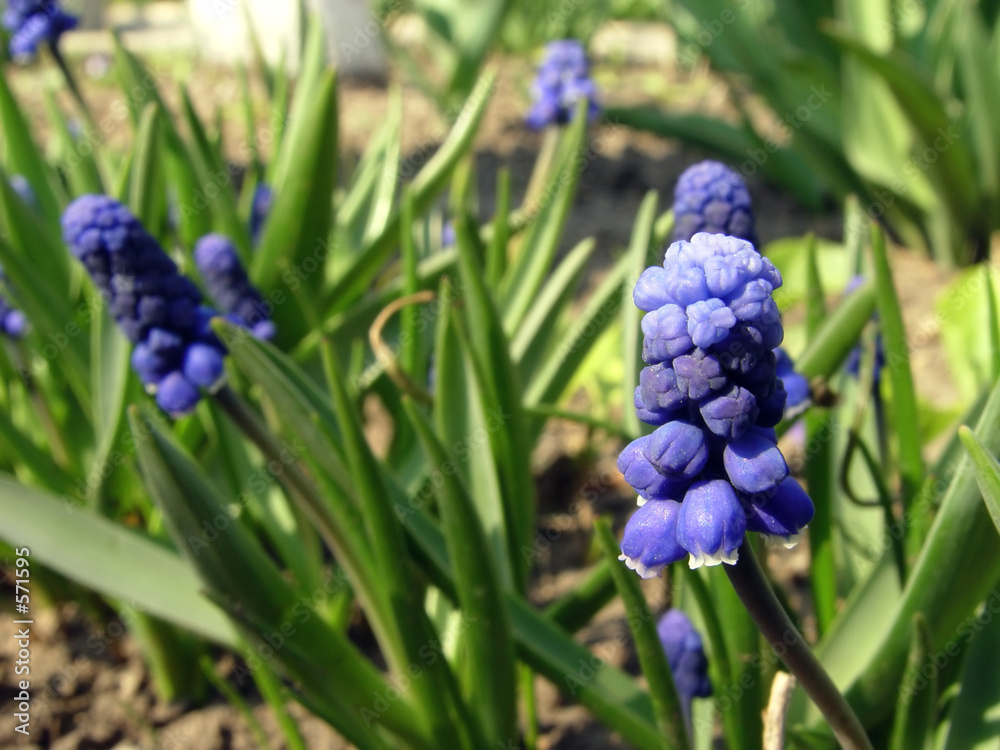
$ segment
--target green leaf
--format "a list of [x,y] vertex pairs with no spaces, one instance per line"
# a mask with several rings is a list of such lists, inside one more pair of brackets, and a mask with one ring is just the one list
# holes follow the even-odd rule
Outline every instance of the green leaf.
[[[956,637],[962,639],[959,647],[965,649],[964,664],[958,684],[958,693],[953,699],[951,712],[938,737],[943,739],[936,746],[945,750],[989,750],[997,742],[997,723],[1000,718],[1000,675],[996,668],[996,655],[1000,650],[1000,617],[995,616],[1000,609],[1000,601],[994,590],[979,614],[966,620]],[[946,651],[945,657],[963,656],[953,647]],[[933,692],[930,685],[925,692]]]
[[642,672],[647,679],[654,709],[666,748],[688,748],[689,743],[680,701],[663,645],[660,641],[654,616],[650,610],[636,575],[618,562],[619,547],[606,520],[599,518],[595,523],[597,538],[611,567],[612,576],[626,612],[626,619],[633,637]]
[[150,232],[157,234],[166,209],[166,200],[163,185],[163,176],[160,172],[161,167],[160,112],[155,102],[150,102],[142,113],[133,151],[129,173],[127,198],[129,206],[137,218]]
[[[449,136],[412,182],[414,214],[419,217],[429,208],[446,183],[459,160],[471,147],[495,84],[496,76],[494,72],[488,71],[481,76],[467,102],[461,111]],[[325,295],[327,306],[339,311],[349,307],[365,290],[381,270],[392,253],[398,247],[400,214],[396,210],[386,225],[383,233],[360,251]]]
[[904,509],[912,503],[923,481],[923,465],[916,396],[910,364],[909,347],[898,298],[894,287],[884,235],[877,225],[872,226],[872,248],[876,287],[876,295],[881,325],[884,336],[885,358],[892,390],[893,411],[898,445],[902,498]]
[[[968,463],[963,461],[946,491],[936,518],[919,557],[914,565],[901,601],[892,618],[889,631],[866,670],[849,689],[847,697],[864,722],[873,722],[891,710],[894,688],[901,678],[905,664],[911,618],[918,611],[926,616],[933,649],[940,649],[1000,577],[1000,546],[996,542],[997,530],[990,522],[988,513]],[[976,426],[976,436],[986,451],[992,453],[1000,452],[1000,386],[996,386]],[[911,507],[904,522],[911,522],[916,515],[928,512],[925,502]]]
[[576,189],[587,154],[583,146],[587,121],[586,101],[580,99],[572,123],[560,140],[556,167],[549,182],[541,192],[537,204],[528,206],[527,211],[539,217],[531,226],[523,240],[516,259],[504,279],[500,304],[503,314],[504,329],[510,336],[520,326],[548,275],[576,193]]
[[[489,545],[468,490],[455,473],[443,472],[443,483],[437,492],[443,529],[454,576],[469,670],[469,704],[477,715],[485,739],[492,746],[516,735],[516,686],[514,649],[510,634],[510,621],[494,561],[482,552]],[[409,401],[403,401],[406,413],[417,432],[431,466],[445,466],[450,459],[425,416]]]
[[959,428],[958,434],[972,461],[977,481],[984,501],[994,524],[1000,534],[1000,465],[994,456],[989,453],[971,430],[964,425]]
[[[163,513],[172,536],[217,602],[224,605],[251,633],[257,642],[270,645],[276,659],[300,684],[302,690],[327,708],[326,718],[335,717],[333,724],[348,740],[362,746],[383,747],[368,722],[361,720],[356,707],[366,705],[373,695],[380,695],[386,686],[375,668],[338,632],[331,629],[307,607],[238,520],[232,518],[196,465],[154,427],[137,446],[146,484]],[[422,737],[421,727],[405,698],[394,702],[380,718],[392,729],[410,738]],[[129,418],[135,435],[142,434],[138,408],[131,408]],[[276,640],[282,638],[280,649],[267,643],[267,639]],[[329,674],[336,674],[338,679],[330,681]]]
[[12,93],[5,75],[0,75],[0,132],[5,150],[4,166],[14,173],[23,175],[33,188],[46,224],[57,225],[60,214],[59,202],[54,189],[55,180],[50,181],[52,175],[31,135],[27,121]]
[[860,335],[875,309],[875,284],[870,280],[859,287],[833,310],[811,339],[806,349],[796,362],[796,369],[807,378],[822,377],[829,378],[846,359],[851,350],[855,346]]
[[[274,204],[251,264],[253,280],[262,288],[271,288],[284,270],[314,255],[320,247],[324,248],[333,223],[333,191],[336,184],[337,164],[337,125],[338,119],[336,77],[331,70],[322,75],[301,122],[295,120],[283,156],[289,165],[288,171],[280,173],[274,185]],[[323,281],[320,277],[308,280],[309,288],[314,289]]]
[[0,534],[10,545],[31,549],[31,558],[87,587],[181,626],[223,645],[235,644],[236,633],[226,618],[199,594],[200,584],[190,565],[169,549],[137,533],[40,490],[20,484],[7,475],[0,474],[0,511],[5,519]]
[[[91,337],[91,381],[94,385],[92,416],[96,446],[93,466],[98,468],[101,477],[105,477],[104,467],[110,456],[123,424],[124,408],[129,382],[129,368],[131,352],[131,344],[104,309],[96,316]],[[92,498],[99,498],[106,479],[92,486]]]
[[[892,735],[889,746],[889,750],[915,750],[926,747],[933,734],[937,694],[937,665],[929,661],[931,655],[930,638],[923,617],[917,613],[913,621],[912,642],[907,665],[899,691],[900,695],[895,716]],[[927,666],[935,667],[929,680],[924,675]]]
[[[638,374],[644,365],[642,361],[642,340],[641,323],[642,313],[633,302],[633,289],[626,284],[622,291],[624,298],[622,305],[623,357],[625,375],[623,385],[623,402],[627,407],[634,402],[635,389],[638,385]],[[641,204],[634,226],[627,255],[630,260],[630,278],[637,280],[647,267],[649,257],[659,246],[652,241],[658,201],[657,191],[649,191]],[[634,409],[625,408],[625,428],[628,433],[637,437],[642,433],[642,427]]]

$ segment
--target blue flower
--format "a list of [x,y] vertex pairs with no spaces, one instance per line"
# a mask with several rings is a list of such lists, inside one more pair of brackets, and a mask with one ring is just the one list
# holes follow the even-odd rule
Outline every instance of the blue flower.
[[14,174],[9,179],[9,184],[14,191],[26,205],[34,209],[38,208],[37,198],[32,187],[27,178],[19,174]]
[[[875,337],[875,353],[873,367],[872,385],[873,393],[878,394],[881,375],[881,372],[885,365],[885,353],[881,333],[879,331]],[[844,366],[847,372],[857,380],[860,376],[860,368],[862,356],[862,347],[859,343],[850,352]],[[850,294],[858,288],[865,280],[863,276],[858,275],[851,279],[844,291],[845,296]],[[872,320],[878,320],[877,312],[872,316]]]
[[149,392],[155,393],[158,405],[174,418],[192,412],[200,398],[199,388],[216,389],[222,380],[225,349],[207,324],[215,311],[201,305],[201,293],[191,280],[181,275],[172,260],[125,206],[106,196],[86,195],[69,204],[62,217],[63,237],[73,255],[82,262],[107,303],[110,311],[128,338],[136,345],[132,354],[132,365]]
[[792,359],[783,348],[779,347],[774,350],[776,361],[775,366],[777,376],[783,383],[787,396],[784,415],[784,419],[791,419],[805,411],[811,402],[811,392],[809,382],[804,376],[795,371]]
[[77,18],[64,12],[55,0],[8,0],[7,7],[3,14],[2,25],[12,33],[10,44],[10,54],[16,58],[32,57],[36,54],[38,45],[45,43],[56,44],[63,33],[77,26]]
[[[27,319],[23,312],[12,306],[7,300],[4,295],[0,295],[0,333],[12,338],[19,338],[24,335],[27,325]],[[0,269],[0,288],[6,286],[7,281],[1,266]]]
[[233,317],[236,322],[250,329],[255,337],[269,341],[277,331],[269,316],[269,309],[260,293],[250,282],[231,241],[222,234],[208,234],[197,241],[194,251],[194,259],[214,301],[223,312]]
[[525,122],[530,128],[538,130],[552,124],[564,125],[570,121],[578,100],[583,99],[588,102],[588,119],[593,121],[600,109],[596,99],[596,88],[590,76],[589,64],[583,46],[579,41],[571,39],[551,42],[546,46],[544,59],[539,67],[532,88],[533,103]]
[[712,687],[708,675],[708,662],[701,637],[687,615],[680,609],[669,609],[662,616],[657,625],[657,632],[669,664],[685,718],[689,731],[691,726],[691,705],[694,698],[706,698],[712,695]]
[[253,196],[249,223],[249,227],[253,244],[257,244],[260,238],[265,222],[268,217],[272,207],[273,199],[273,191],[268,185],[261,183],[256,186]]
[[674,217],[673,241],[690,240],[693,235],[700,232],[723,234],[744,239],[756,246],[757,240],[749,192],[742,178],[730,168],[718,161],[706,160],[692,166],[683,172],[676,185],[673,205]]
[[441,244],[442,248],[446,248],[454,246],[456,242],[456,235],[453,221],[449,220],[442,225],[441,236]]
[[735,562],[746,530],[761,532],[791,544],[812,516],[812,501],[790,475],[772,428],[781,420],[788,393],[778,375],[775,347],[782,341],[783,327],[771,294],[782,284],[779,272],[745,240],[719,234],[697,233],[689,241],[677,241],[667,249],[662,267],[648,268],[640,277],[632,294],[638,307],[647,313],[642,319],[644,368],[634,395],[638,418],[658,427],[652,434],[635,439],[621,453],[617,467],[638,494],[641,508],[627,524],[622,546],[622,559],[642,575],[656,575],[664,566],[688,554],[691,567]]

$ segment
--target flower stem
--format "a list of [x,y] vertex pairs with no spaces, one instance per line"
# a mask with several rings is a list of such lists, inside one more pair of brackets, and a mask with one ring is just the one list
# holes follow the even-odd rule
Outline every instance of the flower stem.
[[75,76],[69,67],[59,48],[57,43],[50,43],[48,48],[54,61],[61,72],[69,90],[79,109],[82,116],[86,122],[87,126],[92,129],[96,129],[96,122],[78,84]]
[[849,750],[871,750],[872,746],[860,722],[845,699],[809,648],[778,601],[755,557],[751,546],[745,539],[740,548],[738,562],[733,566],[724,566],[736,593],[775,652],[795,676],[823,714],[841,745]]

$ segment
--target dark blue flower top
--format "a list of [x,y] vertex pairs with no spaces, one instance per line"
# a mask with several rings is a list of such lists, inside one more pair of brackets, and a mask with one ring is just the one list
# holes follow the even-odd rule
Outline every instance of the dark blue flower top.
[[656,576],[666,565],[690,555],[690,567],[736,562],[737,551],[747,530],[761,532],[792,544],[814,513],[810,498],[792,477],[777,444],[774,427],[782,418],[787,394],[777,374],[774,350],[783,338],[782,323],[771,293],[783,283],[777,269],[747,241],[725,235],[698,233],[689,241],[677,241],[667,249],[663,265],[645,269],[632,292],[635,304],[646,313],[642,319],[644,367],[634,397],[639,418],[658,429],[632,442],[621,453],[617,465],[639,496],[640,507],[625,527],[621,558],[644,577]]
[[8,0],[2,19],[3,26],[12,33],[10,44],[10,54],[15,57],[31,57],[35,55],[40,44],[46,43],[55,44],[63,33],[77,26],[77,18],[64,12],[55,0]]
[[721,162],[706,160],[690,167],[682,173],[676,185],[673,205],[674,223],[673,241],[688,240],[698,232],[718,233],[741,238],[750,242],[756,247],[758,243],[749,192],[741,176]]
[[62,216],[63,237],[74,256],[81,261],[106,300],[111,313],[128,338],[135,343],[131,364],[150,393],[154,393],[161,408],[173,417],[191,413],[200,398],[199,388],[214,390],[224,378],[224,348],[209,326],[209,321],[216,311],[202,305],[202,296],[197,286],[179,272],[173,261],[124,205],[104,195],[84,195],[69,205]]
[[588,100],[588,118],[592,121],[600,111],[596,95],[596,88],[591,77],[589,63],[582,44],[576,40],[561,40],[549,43],[546,47],[544,57],[532,86],[533,104],[526,117],[526,123],[531,129],[539,130],[549,125],[565,125],[570,121],[578,99]]

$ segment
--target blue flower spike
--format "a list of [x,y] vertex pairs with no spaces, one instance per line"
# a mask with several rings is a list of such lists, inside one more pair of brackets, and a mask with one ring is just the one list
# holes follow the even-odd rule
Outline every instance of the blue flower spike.
[[195,262],[213,299],[221,311],[232,317],[235,322],[249,329],[256,338],[266,340],[273,338],[276,330],[269,316],[269,310],[260,293],[251,283],[231,241],[222,234],[210,234],[199,239],[195,246],[194,253]]
[[681,609],[669,609],[661,617],[657,625],[657,632],[671,671],[687,726],[690,730],[692,721],[691,705],[694,698],[706,698],[712,696],[712,688],[708,673],[708,660],[705,653],[702,639],[690,619]]
[[273,202],[273,191],[268,185],[261,183],[255,188],[252,200],[249,227],[253,244],[257,244],[263,231],[264,225],[270,213]]
[[63,33],[76,27],[78,22],[77,18],[64,12],[55,0],[8,0],[6,9],[2,17],[2,25],[11,32],[10,51],[12,57],[20,59],[30,59],[36,55],[38,46],[45,43],[56,45]]
[[674,221],[673,241],[690,240],[694,234],[701,232],[723,234],[744,239],[756,247],[758,242],[749,192],[741,176],[720,161],[706,160],[692,166],[683,172],[676,185],[673,207]]
[[226,351],[207,323],[215,312],[203,306],[201,293],[191,280],[181,275],[173,261],[124,205],[104,195],[84,195],[70,204],[62,216],[63,238],[73,255],[82,262],[122,330],[135,345],[131,360],[133,367],[149,393],[155,393],[158,405],[173,418],[191,414],[201,397],[200,389],[215,391],[224,380],[223,361]]
[[642,321],[644,367],[634,396],[638,417],[658,429],[630,443],[619,456],[618,467],[639,496],[640,507],[626,526],[620,559],[644,577],[655,576],[670,563],[688,556],[690,567],[735,564],[746,531],[755,531],[792,545],[813,514],[812,501],[792,477],[772,429],[782,417],[788,393],[777,369],[783,355],[772,350],[781,343],[783,329],[772,294],[782,284],[779,272],[744,239],[719,234],[697,233],[689,240],[676,241],[666,251],[662,268],[647,268],[636,284],[634,300],[646,313]]
[[591,77],[589,63],[583,45],[577,40],[568,39],[549,43],[546,47],[544,57],[532,86],[533,104],[524,122],[533,130],[540,130],[549,125],[565,125],[570,121],[578,100],[588,101],[588,119],[593,122],[600,110],[596,97],[596,88]]

